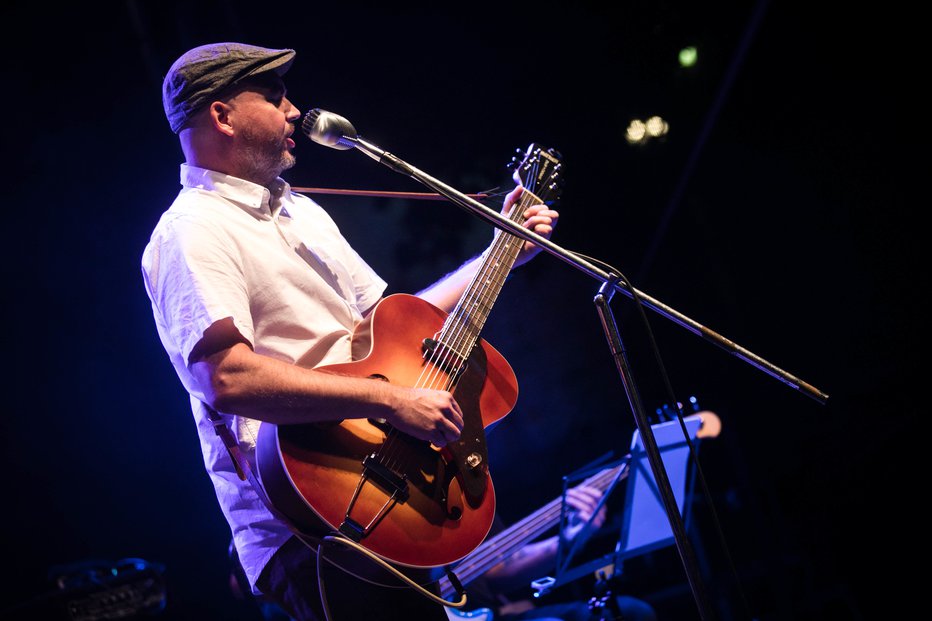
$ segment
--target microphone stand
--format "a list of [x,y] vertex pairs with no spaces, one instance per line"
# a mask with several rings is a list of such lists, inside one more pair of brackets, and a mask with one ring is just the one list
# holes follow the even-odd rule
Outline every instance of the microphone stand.
[[702,619],[713,619],[706,591],[699,572],[694,552],[688,538],[652,429],[641,402],[609,303],[615,292],[620,291],[697,335],[715,344],[762,371],[822,403],[827,401],[828,395],[776,366],[624,282],[619,275],[605,271],[526,228],[358,136],[350,137],[343,135],[340,140],[342,148],[354,147],[394,171],[412,178],[492,225],[520,238],[532,242],[552,255],[594,278],[602,283],[594,300],[607,340],[620,375],[656,482],[664,505],[687,578]]
[[506,217],[389,153],[359,137],[351,138],[342,138],[373,159],[399,173],[410,177],[439,193],[454,203],[493,225],[540,247],[552,255],[603,283],[611,283],[611,289],[619,291],[632,298],[636,297],[647,307],[693,333],[714,344],[778,380],[823,404],[828,401],[829,395],[746,349],[623,281],[617,275],[611,274]]

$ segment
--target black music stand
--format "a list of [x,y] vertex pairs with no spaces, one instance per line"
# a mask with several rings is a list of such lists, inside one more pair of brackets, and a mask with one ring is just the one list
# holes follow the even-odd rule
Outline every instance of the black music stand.
[[[615,463],[627,463],[627,485],[624,513],[617,542],[613,551],[592,560],[571,564],[582,547],[564,539],[561,526],[555,575],[536,580],[531,584],[536,598],[555,588],[594,573],[608,566],[619,567],[623,560],[673,544],[675,539],[639,433],[637,429],[633,433],[630,453]],[[679,421],[675,420],[651,425],[680,513],[688,523],[688,499],[692,493],[695,469],[689,467],[690,452]],[[592,473],[592,467],[564,476],[564,498],[560,523],[564,525],[569,513],[565,499],[566,490],[578,484]],[[690,440],[697,449],[696,435],[702,423],[698,414],[683,418]],[[603,505],[618,484],[619,478],[606,491],[602,500]],[[604,464],[596,469],[605,469]]]

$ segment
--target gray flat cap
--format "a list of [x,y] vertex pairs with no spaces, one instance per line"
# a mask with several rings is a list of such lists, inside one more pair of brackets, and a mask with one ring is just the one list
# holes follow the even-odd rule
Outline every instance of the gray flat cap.
[[178,133],[193,114],[211,101],[214,95],[248,77],[273,70],[281,77],[290,67],[297,53],[292,49],[273,49],[232,42],[224,42],[205,45],[194,48],[185,53],[174,62],[163,80],[162,94],[165,113],[173,132]]

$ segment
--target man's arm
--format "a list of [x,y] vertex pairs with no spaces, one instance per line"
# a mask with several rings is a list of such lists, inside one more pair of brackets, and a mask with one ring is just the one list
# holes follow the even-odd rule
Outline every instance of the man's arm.
[[[462,411],[449,391],[415,388],[299,367],[256,353],[229,320],[223,320],[209,327],[189,357],[189,364],[196,379],[204,389],[204,397],[210,407],[222,412],[279,424],[337,421],[349,418],[381,418],[408,435],[443,446],[457,439],[463,426]],[[481,264],[481,258],[477,256],[418,295],[448,312],[453,309]],[[551,235],[558,213],[536,204],[525,211],[525,226],[543,236]],[[514,265],[524,264],[541,249],[525,243]],[[522,193],[520,185],[508,195],[503,205],[503,211],[508,211]]]
[[190,356],[190,365],[195,377],[204,388],[206,401],[214,410],[278,424],[336,421],[348,418],[383,418],[401,431],[439,446],[443,446],[457,439],[463,426],[462,412],[451,394],[445,391],[412,388],[369,379],[338,375],[301,367],[255,353],[229,320],[223,320],[211,326]]

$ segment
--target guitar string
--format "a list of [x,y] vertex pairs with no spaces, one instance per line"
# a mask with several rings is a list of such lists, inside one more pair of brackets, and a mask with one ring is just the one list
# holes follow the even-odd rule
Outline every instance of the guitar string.
[[[489,272],[501,274],[503,262],[500,260],[507,255],[509,240],[515,237],[511,235],[502,235],[501,229],[497,229],[491,250],[468,288],[470,305],[463,304],[467,297],[461,298],[451,313],[441,333],[440,342],[449,342],[450,351],[445,362],[449,365],[449,360],[456,355],[465,363],[470,353],[463,345],[477,338],[479,329],[468,330],[473,313],[464,313],[464,305],[475,309],[477,293],[481,299],[484,291],[486,300],[494,299],[487,287],[481,288],[472,287],[473,283],[478,282],[483,279],[490,280]],[[507,217],[512,221],[521,223],[532,194],[528,191],[522,194],[517,204],[513,205]],[[525,167],[536,171],[531,179],[536,178],[538,157],[528,158]],[[495,281],[500,291],[505,279],[501,277]],[[506,268],[510,270],[517,252]],[[492,304],[486,304],[486,317]],[[447,385],[448,390],[452,383],[452,379]],[[494,263],[489,260],[490,257],[496,259]]]
[[[467,322],[462,318],[463,314],[464,299],[468,300],[476,298],[475,288],[471,285],[482,279],[489,263],[489,258],[496,258],[496,266],[502,262],[500,258],[503,254],[501,236],[494,241],[490,251],[470,285],[470,295],[460,299],[436,337],[436,343],[428,358],[414,387],[421,387],[450,390],[455,382],[454,376],[443,369],[455,368],[458,356],[460,362],[465,362],[465,357],[458,354],[458,348],[462,349],[463,335],[468,332]],[[380,453],[380,460],[389,468],[403,470],[401,461],[406,457],[399,432],[393,428],[388,432]],[[512,214],[523,212],[515,205],[511,211]]]
[[[485,322],[491,303],[501,290],[505,280],[502,275],[503,258],[508,258],[507,270],[511,269],[520,249],[520,243],[514,249],[508,244],[517,237],[498,230],[491,249],[472,282],[477,282],[482,278],[495,283],[498,290],[493,297],[487,288],[470,287],[469,308],[475,308],[478,300],[485,303],[484,316],[479,327],[469,325],[475,313],[464,313],[464,297],[459,300],[441,330],[440,334],[415,386],[451,390],[458,378],[443,369],[459,368],[452,364],[458,357],[461,364],[465,364],[471,351],[465,351],[471,339],[474,344]],[[402,460],[409,460],[413,457],[404,450],[400,432],[393,428],[386,433],[386,438],[378,453],[379,461],[394,471],[407,471],[407,464],[401,464]],[[532,192],[525,190],[513,206],[508,216],[510,220],[522,223],[524,210],[536,202],[542,202]],[[532,180],[537,178],[538,165],[537,158],[532,158],[527,167],[533,170]],[[449,337],[444,336],[449,331]]]
[[[498,295],[505,281],[502,274],[510,269],[517,254],[508,245],[515,238],[511,235],[499,236],[476,277],[476,281],[485,281],[486,286],[473,291],[466,304],[459,303],[451,315],[456,322],[449,336],[441,339],[448,342],[447,346],[451,351],[449,357],[465,362],[470,356],[472,347],[480,334],[493,302]],[[521,223],[523,211],[528,207],[521,201],[513,207],[509,217],[512,221]],[[476,314],[477,307],[482,311]],[[490,284],[495,284],[494,291]]]
[[[413,387],[423,387],[452,390],[452,385],[455,380],[452,375],[443,371],[445,367],[450,369],[449,362],[455,354],[454,349],[441,345],[445,340],[443,335],[452,329],[454,336],[451,340],[455,342],[462,339],[456,332],[465,332],[467,327],[455,319],[462,313],[461,309],[463,300],[461,299],[442,327],[435,346]],[[386,433],[386,437],[375,456],[382,465],[395,472],[405,472],[409,470],[410,463],[403,463],[414,458],[404,447],[405,440],[403,434],[392,426]],[[496,265],[500,265],[503,245],[502,236],[497,236],[488,255],[496,257]],[[469,286],[478,281],[489,262],[487,257]],[[524,209],[517,209],[521,199],[511,210],[511,214],[523,213]],[[505,281],[501,278],[499,285]]]
[[[464,361],[469,357],[473,346],[485,324],[489,312],[503,285],[520,249],[520,242],[516,236],[497,231],[496,240],[476,279],[486,281],[487,286],[475,291],[467,304],[468,310],[463,310],[462,299],[450,316],[463,317],[458,323],[462,328],[458,333],[454,331],[448,339],[454,352]],[[525,191],[514,206],[508,216],[510,220],[522,225],[524,221],[523,213],[530,206],[541,201],[529,191]],[[481,313],[476,314],[475,309],[481,305]],[[488,286],[491,282],[495,287]]]
[[[470,337],[468,321],[463,319],[464,300],[470,299],[474,307],[477,293],[482,296],[475,287],[470,286],[471,295],[459,300],[450,315],[437,340],[437,344],[431,354],[415,386],[450,390],[456,379],[443,368],[453,368],[451,364],[457,355],[464,364],[470,352],[464,352],[464,345],[470,339],[464,338],[464,334],[475,341],[478,331],[473,329]],[[473,281],[486,277],[489,265],[494,265],[501,274],[502,259],[510,249],[507,243],[515,237],[497,233],[492,248]],[[389,468],[400,469],[399,454],[402,452],[399,441],[390,441],[399,436],[391,429],[379,454]],[[541,202],[531,192],[525,191],[509,212],[509,219],[520,222],[523,217],[523,213],[534,201]],[[534,174],[531,178],[536,178],[537,164],[533,160],[528,167],[534,169]],[[505,279],[500,276],[495,281],[500,291]],[[509,271],[517,255],[516,251],[508,264]],[[490,263],[489,257],[497,259],[494,263]],[[491,299],[490,294],[486,293],[486,298]],[[492,305],[486,303],[487,310]],[[450,337],[444,336],[450,331]]]
[[[482,325],[477,329],[470,325],[470,319],[474,314],[463,311],[464,306],[475,309],[477,297],[491,299],[491,294],[479,292],[477,287],[471,287],[470,295],[460,300],[449,316],[436,341],[435,349],[431,353],[414,386],[450,390],[456,380],[455,375],[443,370],[458,367],[457,362],[465,363],[469,352],[464,351],[470,339],[474,341]],[[487,273],[502,272],[503,258],[509,254],[508,240],[514,236],[497,235],[491,250],[474,278],[472,283],[478,282],[482,279],[495,282],[500,290],[505,278],[500,276],[494,279]],[[390,468],[401,469],[400,460],[405,456],[399,441],[394,440],[400,436],[395,429],[390,429],[380,452],[380,460]],[[523,193],[518,202],[511,209],[509,218],[514,221],[519,221],[523,213],[531,203],[532,194],[526,198]],[[515,252],[510,263],[517,257]],[[486,312],[491,305],[486,303]],[[470,303],[464,304],[464,299]]]
[[[511,527],[500,535],[487,541],[478,552],[463,559],[460,564],[466,563],[465,571],[460,565],[453,569],[462,584],[472,581],[476,576],[483,574],[496,564],[505,560],[510,554],[501,555],[501,551],[522,545],[543,533],[543,529],[548,529],[555,525],[553,521],[559,517],[562,505],[562,497],[554,500]],[[627,462],[622,465],[604,470],[585,481],[584,485],[594,487],[603,492],[611,485],[613,480],[621,480],[627,476],[629,467]],[[442,596],[447,589],[448,578],[442,577],[440,581]]]
[[[495,239],[490,251],[467,290],[471,295],[460,299],[448,318],[437,342],[444,343],[443,351],[447,352],[443,361],[435,368],[437,373],[441,373],[445,362],[447,367],[455,355],[464,363],[471,353],[465,345],[476,340],[491,306],[490,301],[497,297],[498,292],[492,295],[488,287],[478,288],[471,285],[484,279],[490,281],[492,276],[499,275],[494,281],[500,291],[505,279],[501,276],[503,263],[502,258],[507,257],[510,250],[508,246],[509,241],[514,239],[514,235],[503,235],[501,230],[496,229]],[[525,191],[509,212],[508,217],[513,222],[523,223],[523,213],[528,207],[533,195],[530,191]],[[470,328],[470,323],[475,316],[474,312],[464,312],[464,306],[475,309],[477,295],[481,300],[484,294],[486,302],[482,325]],[[535,179],[539,158],[535,157],[528,158],[524,169],[532,169],[535,174],[528,178]],[[506,269],[510,270],[517,255],[515,251],[507,265]],[[448,376],[447,389],[455,382],[455,378]],[[464,304],[468,297],[470,304]]]

